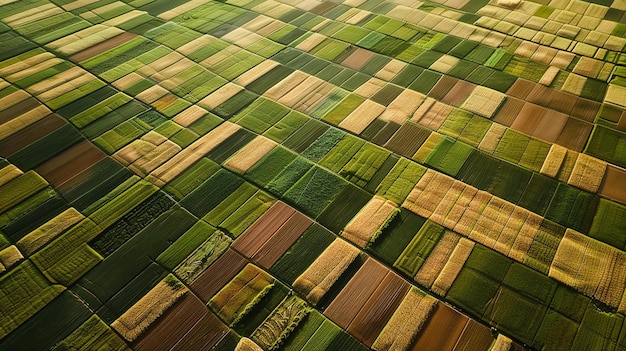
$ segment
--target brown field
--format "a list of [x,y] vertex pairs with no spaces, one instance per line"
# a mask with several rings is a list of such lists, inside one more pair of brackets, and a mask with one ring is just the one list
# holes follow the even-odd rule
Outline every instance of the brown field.
[[237,251],[246,257],[253,257],[278,230],[296,213],[295,209],[282,202],[278,201],[259,218],[234,241],[231,248]]
[[494,342],[494,338],[490,329],[487,327],[474,320],[470,319],[464,329],[455,346],[454,351],[494,351],[490,348]]
[[527,104],[522,100],[518,99],[514,97],[508,96],[507,98],[493,118],[494,121],[503,125],[507,126],[511,126],[515,120],[520,110]]
[[324,315],[344,329],[347,329],[350,324],[382,281],[389,270],[384,266],[371,258],[368,258],[357,272],[337,296],[324,311]]
[[[269,269],[287,250],[302,234],[312,223],[311,219],[298,212],[296,212],[276,231],[266,240],[264,244],[251,258],[257,264],[266,269]],[[255,239],[260,240],[257,236]]]
[[36,167],[36,171],[55,187],[59,186],[93,165],[104,158],[106,154],[89,142],[85,140],[74,145],[64,151],[49,159],[47,161]]
[[453,351],[457,342],[469,320],[469,319],[441,302],[438,302],[432,316],[426,323],[422,331],[418,336],[411,350],[414,351],[430,350],[445,351]]
[[467,99],[476,87],[476,85],[462,80],[459,80],[450,90],[444,97],[442,100],[442,102],[458,107]]
[[432,88],[428,93],[428,96],[441,102],[448,93],[459,81],[459,79],[450,76],[444,75],[439,80]]
[[212,264],[192,282],[190,288],[203,302],[207,302],[238,273],[244,267],[247,262],[247,260],[234,250],[228,249]]
[[373,57],[374,53],[371,51],[359,48],[353,53],[341,62],[342,65],[355,70],[358,70],[364,66],[367,61]]
[[567,147],[568,149],[580,152],[584,149],[590,134],[592,130],[593,125],[589,123],[581,121],[577,119],[573,118],[569,118],[563,130],[559,136],[556,141],[557,144]]
[[624,204],[626,204],[626,187],[622,186],[626,183],[626,170],[617,167],[612,165],[608,165],[606,171],[605,175],[599,189],[599,194],[602,196]]
[[[163,315],[139,338],[132,345],[133,349],[141,351],[169,350],[177,344],[195,326],[208,314],[211,313],[205,305],[196,297],[192,294],[187,294],[179,300]],[[217,340],[227,333],[228,329],[224,324],[215,322],[210,329]]]
[[408,291],[410,286],[409,283],[392,271],[388,271],[384,279],[378,286],[358,313],[348,327],[347,331],[368,346],[372,345],[391,317],[396,310]]

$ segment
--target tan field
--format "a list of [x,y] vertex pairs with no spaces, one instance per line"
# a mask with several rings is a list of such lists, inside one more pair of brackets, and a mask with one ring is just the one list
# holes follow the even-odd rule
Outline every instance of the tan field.
[[468,258],[473,249],[475,244],[471,241],[464,238],[461,238],[441,271],[435,280],[431,288],[432,291],[438,295],[445,296]]
[[377,235],[397,212],[397,205],[390,201],[378,196],[374,196],[347,225],[341,234],[342,237],[363,248],[371,241],[376,238]]
[[159,186],[162,186],[170,181],[206,154],[224,140],[241,128],[237,125],[229,122],[225,122],[200,138],[156,169],[145,179]]
[[274,148],[277,144],[273,141],[263,136],[258,136],[224,163],[225,167],[237,173],[243,174]]
[[305,297],[312,305],[316,305],[324,296],[341,275],[354,260],[359,253],[358,249],[337,237],[331,244],[311,265],[308,269],[294,281],[293,286],[294,290]]
[[343,128],[354,133],[359,134],[386,109],[384,106],[370,100],[366,100],[344,119],[340,122],[339,127]]
[[85,216],[72,207],[63,212],[17,241],[16,245],[27,255],[30,255],[40,248],[54,239],[67,229],[85,218]]
[[581,153],[578,156],[567,183],[587,191],[594,193],[598,191],[604,177],[607,166],[607,162],[601,160]]
[[414,278],[417,283],[423,286],[430,288],[437,278],[447,262],[448,262],[453,251],[461,238],[458,234],[450,231],[446,231],[431,253],[420,268],[417,274]]
[[133,341],[140,335],[160,316],[170,307],[183,295],[187,292],[182,283],[179,287],[174,287],[164,281],[161,281],[120,317],[110,325],[128,341]]

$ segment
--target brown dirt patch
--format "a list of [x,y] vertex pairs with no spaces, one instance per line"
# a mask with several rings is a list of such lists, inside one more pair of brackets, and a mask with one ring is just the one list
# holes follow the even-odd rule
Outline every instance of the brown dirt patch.
[[626,184],[626,170],[612,165],[608,165],[604,178],[599,190],[600,195],[621,203],[626,205],[626,187],[623,185]]
[[389,271],[374,293],[371,296],[350,325],[347,330],[354,336],[366,345],[371,346],[391,317],[409,289],[409,284],[403,279],[393,272]]
[[297,211],[273,234],[252,258],[257,264],[266,269],[270,268],[304,232],[312,223],[312,220]]
[[511,125],[511,128],[529,135],[533,133],[547,109],[538,105],[530,103],[525,103],[521,110],[519,112],[515,120]]
[[[186,294],[155,322],[151,326],[137,341],[132,344],[133,349],[138,351],[147,350],[169,350],[195,326],[209,311],[202,301],[192,294]],[[216,333],[221,332],[225,334],[228,330],[224,325],[220,330],[215,330]]]
[[477,85],[464,81],[458,81],[454,86],[444,97],[442,100],[442,102],[450,104],[457,107],[461,105],[470,95],[476,86]]
[[538,123],[535,129],[532,133],[535,137],[551,142],[555,142],[562,131],[566,123],[567,123],[568,117],[566,114],[552,110],[547,110]]
[[581,121],[574,118],[569,118],[563,130],[558,138],[557,137],[556,143],[578,152],[582,151],[586,144],[592,129],[592,125],[586,122]]
[[341,62],[341,65],[356,70],[358,70],[363,67],[368,60],[373,57],[374,53],[370,51],[360,48],[359,48]]
[[588,122],[593,123],[598,112],[601,106],[601,104],[597,102],[590,100],[582,98],[578,98],[575,104],[571,113],[573,116],[581,119]]
[[469,319],[441,302],[439,302],[435,308],[433,315],[426,323],[411,350],[414,351],[427,350],[452,351],[458,339],[461,335]]
[[247,260],[234,250],[229,249],[193,281],[190,288],[203,302],[207,302],[244,267],[247,262]]
[[535,87],[536,83],[524,79],[518,78],[515,82],[507,91],[506,94],[510,96],[516,97],[525,101],[529,95]]
[[239,252],[245,257],[253,257],[265,244],[269,239],[278,229],[284,225],[295,212],[295,210],[283,202],[277,202],[258,219],[240,236],[232,243],[231,248]]
[[525,103],[524,101],[513,97],[508,97],[495,116],[494,121],[498,123],[506,126],[510,126],[515,120],[519,112],[523,107]]
[[389,270],[384,266],[370,257],[366,261],[339,294],[330,304],[323,314],[345,330],[350,324],[354,319],[381,282],[382,282]]
[[110,49],[120,45],[136,37],[138,35],[130,32],[125,32],[102,42],[91,47],[87,49],[81,51],[69,57],[69,61],[70,60],[77,63],[86,60]]
[[64,183],[104,158],[106,154],[96,147],[90,142],[86,140],[74,145],[40,165],[35,169],[50,183],[56,187]]
[[470,319],[458,340],[454,351],[488,351],[493,343],[494,339],[489,328],[475,321]]

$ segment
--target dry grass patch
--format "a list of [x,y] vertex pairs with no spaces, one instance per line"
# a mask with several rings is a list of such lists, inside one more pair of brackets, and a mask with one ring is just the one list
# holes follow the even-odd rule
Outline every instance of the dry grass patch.
[[494,250],[508,256],[512,247],[524,224],[527,220],[530,212],[520,207],[515,207],[505,224],[493,247]]
[[5,184],[23,174],[23,171],[22,171],[14,165],[10,164],[0,169],[0,186],[1,186]]
[[374,241],[382,231],[399,211],[396,204],[391,201],[379,196],[374,196],[361,210],[347,225],[341,234],[342,237],[363,248],[370,242]]
[[550,277],[574,288],[587,296],[597,299],[611,307],[616,308],[620,306],[626,284],[626,253],[568,228],[559,246],[549,271]]
[[408,350],[432,313],[437,303],[436,299],[414,287],[409,290],[392,316],[372,345],[372,349],[377,350]]
[[383,88],[387,83],[380,79],[373,77],[366,82],[357,88],[354,93],[365,98],[370,98]]
[[500,234],[504,228],[506,222],[513,212],[515,205],[493,196],[488,204],[482,212],[475,225],[469,233],[469,238],[478,242],[490,248],[493,248]]
[[240,92],[244,90],[244,88],[238,85],[231,83],[226,84],[207,96],[205,98],[198,102],[199,105],[208,109],[213,109],[220,105],[234,96]]
[[428,218],[432,215],[448,191],[453,185],[455,181],[454,179],[448,176],[429,169],[424,174],[401,206],[423,217]]
[[35,95],[48,92],[53,89],[57,87],[61,86],[79,77],[88,73],[80,67],[75,66],[57,74],[44,80],[38,82],[25,89],[31,94]]
[[495,151],[507,128],[501,124],[493,123],[487,132],[478,146],[479,149],[487,152],[492,153]]
[[309,36],[303,41],[296,46],[296,49],[298,49],[303,51],[308,52],[328,38],[324,35],[317,33],[313,33],[313,34]]
[[597,192],[604,177],[607,166],[607,162],[601,160],[591,156],[580,153],[578,157],[571,174],[567,182],[569,184],[590,192],[593,193]]
[[442,73],[446,73],[450,70],[461,61],[457,58],[453,56],[448,55],[444,55],[428,67],[432,70],[437,71]]
[[477,191],[476,195],[471,199],[466,209],[459,220],[456,224],[453,229],[457,232],[463,235],[469,235],[472,229],[475,225],[490,201],[493,196],[489,193],[484,191]]
[[491,348],[490,351],[508,351],[512,350],[513,346],[513,343],[511,339],[501,334],[498,334],[498,335],[495,342]]
[[272,100],[277,101],[286,94],[293,90],[297,86],[310,76],[303,72],[299,71],[295,71],[275,85],[267,91],[262,95]]
[[27,255],[30,255],[43,246],[58,236],[67,229],[77,223],[84,218],[84,215],[73,208],[69,208],[17,241],[16,245]]
[[83,50],[93,46],[118,35],[124,33],[124,31],[116,27],[111,27],[103,25],[96,25],[86,29],[64,37],[46,45],[47,48],[57,51],[64,55],[70,56]]
[[465,102],[463,103],[461,107],[467,110],[478,114],[487,118],[491,118],[504,100],[506,95],[495,90],[481,86],[477,86],[472,92]]
[[414,278],[420,285],[430,288],[433,284],[446,264],[449,260],[452,253],[461,238],[460,236],[450,231],[446,231],[443,236],[436,245],[419,270]]
[[380,115],[379,119],[386,122],[392,122],[402,124],[420,107],[426,98],[426,96],[413,90],[405,89],[390,103],[385,111]]
[[225,122],[198,139],[159,167],[152,171],[146,179],[156,185],[162,186],[169,182],[198,160],[204,156],[223,141],[240,129],[238,125],[229,122]]
[[626,87],[621,86],[614,84],[609,84],[605,97],[604,102],[614,104],[622,108],[626,108]]
[[311,266],[294,281],[293,286],[294,290],[306,298],[312,305],[317,305],[319,302],[358,255],[360,251],[356,248],[343,240],[336,238],[329,246],[311,265]]
[[202,117],[209,113],[208,111],[196,105],[193,105],[178,114],[171,119],[178,124],[184,127],[188,127]]
[[475,243],[462,237],[452,252],[448,260],[432,285],[431,290],[438,295],[445,296],[471,253],[474,247]]
[[408,65],[404,62],[394,59],[388,63],[380,70],[374,76],[385,81],[390,81],[403,69]]
[[522,226],[507,256],[519,262],[523,262],[535,238],[539,232],[540,225],[544,219],[538,215],[528,211],[528,217]]
[[308,76],[308,77],[288,92],[279,98],[277,102],[295,109],[306,101],[309,96],[314,95],[319,87],[326,83],[322,80],[313,76]]
[[385,106],[369,100],[367,100],[361,104],[344,119],[340,122],[338,126],[344,129],[359,135],[367,126],[385,111]]
[[187,292],[185,286],[172,275],[170,274],[159,283],[113,323],[110,326],[128,341],[133,341],[140,335],[160,316],[178,300],[183,295]]
[[224,167],[242,175],[274,148],[277,144],[273,141],[263,136],[257,136],[257,137],[240,150],[225,162]]
[[569,73],[563,85],[562,90],[563,91],[570,93],[574,95],[580,95],[583,90],[584,86],[586,82],[587,78],[573,73]]
[[560,170],[567,153],[567,149],[559,145],[553,144],[550,149],[542,166],[540,173],[553,178],[557,176]]

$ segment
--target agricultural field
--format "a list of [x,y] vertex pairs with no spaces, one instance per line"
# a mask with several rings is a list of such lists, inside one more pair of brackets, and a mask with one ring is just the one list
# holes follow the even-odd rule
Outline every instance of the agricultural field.
[[0,0],[0,350],[273,351],[422,351],[626,351],[626,0]]

